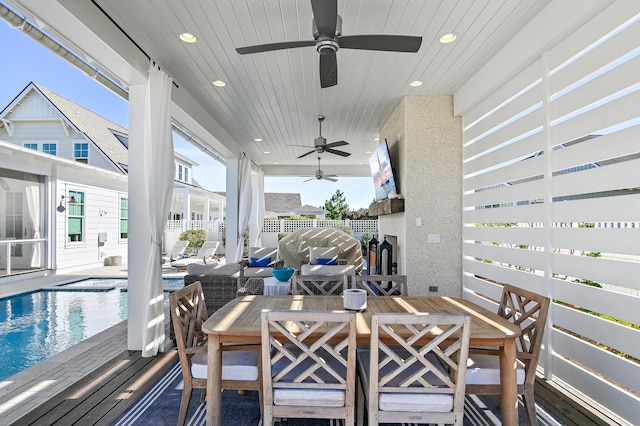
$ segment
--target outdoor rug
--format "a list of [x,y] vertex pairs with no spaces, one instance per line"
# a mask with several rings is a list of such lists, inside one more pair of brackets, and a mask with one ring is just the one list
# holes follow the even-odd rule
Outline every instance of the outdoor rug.
[[[119,417],[113,426],[146,425],[160,426],[165,425],[176,425],[182,391],[182,376],[178,362],[174,367],[162,378],[128,410]],[[224,390],[222,398],[223,411],[222,416],[222,425],[227,426],[256,426],[261,425],[257,391],[249,391],[242,395],[235,390]],[[498,404],[499,398],[494,396],[479,396],[471,395],[466,398],[464,426],[489,426],[500,425],[500,412]],[[200,390],[193,391],[186,422],[186,426],[205,426],[205,404],[200,402]],[[342,421],[295,419],[288,419],[275,424],[279,426],[342,426]],[[554,421],[538,407],[540,425],[558,426],[561,424]],[[528,425],[527,416],[520,401],[519,412],[520,425]]]

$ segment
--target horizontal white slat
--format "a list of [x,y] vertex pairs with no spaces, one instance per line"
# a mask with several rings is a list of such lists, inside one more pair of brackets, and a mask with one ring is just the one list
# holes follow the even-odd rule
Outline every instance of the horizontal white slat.
[[535,108],[540,108],[535,105],[541,103],[543,94],[542,89],[543,85],[539,83],[531,87],[527,91],[512,99],[507,106],[496,111],[474,126],[465,131],[465,143],[476,137],[481,136],[484,132],[489,132],[493,129],[512,119],[520,114],[526,114],[526,111]]
[[546,283],[542,275],[535,275],[531,273],[520,271],[510,268],[505,268],[495,265],[469,259],[464,257],[462,264],[464,274],[477,275],[500,283],[511,284],[529,291],[540,294],[545,294]]
[[607,290],[586,285],[557,279],[553,279],[553,298],[557,300],[577,306],[591,311],[610,316],[617,319],[635,324],[640,324],[640,298],[624,294],[612,292]]
[[640,194],[629,195],[566,201],[554,203],[552,215],[552,221],[557,222],[614,222],[637,221],[640,216]]
[[551,130],[553,145],[570,141],[580,138],[586,135],[597,134],[604,129],[638,118],[638,106],[640,103],[640,90],[588,111],[553,126]]
[[[479,125],[486,114],[503,104],[527,88],[532,88],[540,84],[541,79],[540,74],[541,67],[540,60],[538,59],[503,85],[489,96],[484,99],[464,116],[465,124],[465,129],[470,132],[474,125]],[[501,108],[510,111],[510,106],[508,103]],[[471,138],[465,138],[466,141]]]
[[484,244],[465,243],[463,246],[463,252],[465,256],[468,256],[491,261],[495,263],[500,263],[514,266],[514,267],[535,269],[541,271],[544,267],[545,253],[541,251],[527,250],[526,249],[502,247]]
[[580,364],[586,368],[591,369],[611,379],[618,384],[636,392],[640,391],[640,365],[612,353],[604,350],[574,336],[569,335],[559,330],[554,330],[553,339],[553,347],[554,351],[563,355]]
[[640,228],[554,228],[552,231],[553,235],[552,239],[559,248],[589,251],[593,252],[612,253],[640,256]]
[[[569,37],[553,48],[550,56],[551,70],[583,50],[586,46],[594,43],[610,33],[612,29],[622,24],[638,13],[638,8],[636,2],[616,2],[613,5],[594,19],[586,23]],[[608,64],[625,52],[637,47],[637,41],[640,37],[637,22],[614,37],[610,37],[607,41],[595,47],[589,52],[564,68],[555,73],[553,83],[553,92],[590,73]]]
[[497,301],[490,304],[492,312],[497,312],[497,307],[501,297],[502,291],[502,286],[495,283],[480,279],[475,276],[469,275],[464,275],[464,292],[473,293],[479,297],[491,299]]
[[543,214],[543,204],[535,204],[533,205],[528,205],[500,208],[471,210],[463,212],[463,223],[523,223],[542,222]]
[[545,232],[544,228],[522,227],[505,227],[501,226],[495,227],[486,227],[482,226],[478,227],[463,227],[463,240],[491,242],[510,244],[520,244],[540,247],[544,245]]
[[610,284],[631,289],[640,290],[640,280],[637,279],[640,275],[640,262],[634,262],[593,257],[553,253],[554,272],[563,275],[585,279],[604,284]]
[[[640,55],[598,77],[588,82],[576,89],[553,101],[552,106],[552,117],[555,118],[564,116],[582,108],[586,105],[591,105],[604,99],[612,94],[624,91],[638,83],[637,76],[640,72]],[[640,54],[637,44],[632,49],[637,51],[631,53],[634,55]]]
[[469,157],[484,153],[488,150],[492,149],[504,143],[521,136],[541,126],[543,121],[542,109],[540,108],[499,129],[480,140],[466,147],[466,153]]
[[637,153],[639,149],[637,142],[640,137],[640,125],[636,125],[628,128],[592,139],[561,149],[554,151],[551,158],[551,166],[552,170],[562,170],[577,166],[625,156],[633,153]]
[[470,301],[492,312],[497,312],[497,305],[489,300],[479,295],[472,292],[463,290],[462,298]]
[[563,328],[571,332],[580,335],[633,357],[640,359],[640,330],[629,327],[582,311],[558,304],[553,303],[551,307],[551,316],[553,319],[554,326]]
[[559,175],[552,178],[552,197],[580,194],[594,193],[633,188],[640,188],[640,159],[637,159],[576,172]]
[[485,170],[490,170],[512,162],[516,159],[529,157],[543,150],[545,146],[542,129],[540,130],[504,147],[489,154],[478,157],[468,161],[466,159],[473,156],[468,154],[465,147],[463,149],[463,175],[468,175]]
[[544,183],[541,179],[539,180],[526,182],[494,189],[481,191],[467,194],[463,197],[463,207],[471,207],[510,203],[515,204],[524,201],[530,201],[543,198],[544,194]]
[[483,188],[515,181],[536,176],[542,175],[544,171],[544,163],[542,157],[538,156],[539,157],[529,158],[525,160],[484,173],[480,175],[469,177],[463,179],[463,192],[471,191],[479,188]]
[[568,360],[554,354],[553,363],[554,376],[568,384],[572,387],[579,390],[585,395],[626,420],[630,424],[640,424],[640,410],[637,408],[640,403],[640,398],[637,397],[619,388],[613,386],[603,378],[580,367]]

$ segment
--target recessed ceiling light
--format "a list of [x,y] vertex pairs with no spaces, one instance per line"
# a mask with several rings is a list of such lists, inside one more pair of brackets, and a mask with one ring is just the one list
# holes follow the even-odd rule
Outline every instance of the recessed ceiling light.
[[412,87],[418,87],[422,85],[423,83],[423,82],[419,80],[416,80],[411,82],[408,84]]
[[188,43],[194,43],[197,41],[197,37],[191,33],[185,32],[181,34],[180,35],[179,37],[183,42]]
[[225,87],[226,85],[226,83],[224,81],[220,80],[216,80],[212,82],[213,85],[217,87]]
[[457,38],[457,34],[453,33],[449,33],[441,36],[439,40],[442,44],[447,44],[452,42],[456,40]]
[[373,140],[377,142],[378,141],[381,139],[379,137],[375,137]]
[[270,152],[269,151],[265,151],[262,153],[266,154],[270,154]]
[[365,154],[370,154],[373,152],[371,151],[365,151]]
[[257,142],[261,142],[264,140],[261,138],[255,138],[254,141]]

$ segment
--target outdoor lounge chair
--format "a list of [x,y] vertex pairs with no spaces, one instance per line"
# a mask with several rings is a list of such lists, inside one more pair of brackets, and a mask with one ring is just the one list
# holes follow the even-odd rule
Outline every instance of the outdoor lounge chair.
[[219,246],[219,241],[205,241],[199,250],[195,257],[179,259],[171,262],[171,266],[180,270],[185,270],[189,264],[206,264],[214,262],[214,256]]
[[181,240],[175,242],[173,246],[166,255],[163,256],[162,261],[163,265],[165,263],[171,262],[178,259],[183,256],[186,249],[189,244],[189,241],[179,241]]

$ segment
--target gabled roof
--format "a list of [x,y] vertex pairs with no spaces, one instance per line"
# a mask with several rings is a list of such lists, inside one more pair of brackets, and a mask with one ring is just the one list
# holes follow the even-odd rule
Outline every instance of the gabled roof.
[[294,211],[295,214],[300,215],[322,215],[328,213],[325,209],[305,204]]
[[116,164],[121,167],[128,165],[128,148],[113,134],[115,132],[128,137],[128,130],[117,124],[91,111],[72,101],[63,97],[52,91],[34,83],[34,85],[79,131],[83,133]]
[[277,213],[289,214],[293,214],[295,210],[299,209],[301,206],[301,198],[299,193],[264,193],[265,203],[265,211]]

